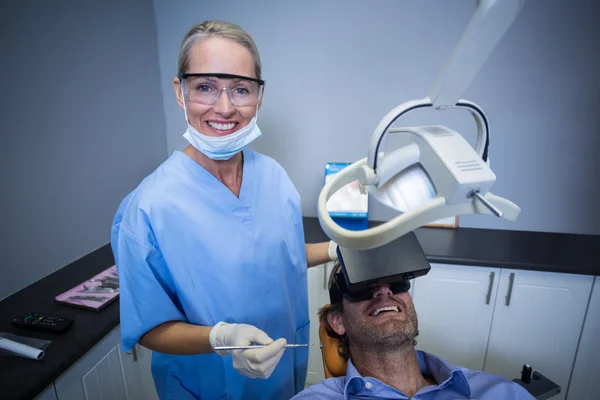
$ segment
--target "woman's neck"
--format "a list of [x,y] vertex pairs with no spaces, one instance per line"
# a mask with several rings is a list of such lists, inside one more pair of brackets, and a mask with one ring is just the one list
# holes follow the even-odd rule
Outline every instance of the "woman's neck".
[[189,144],[182,152],[195,161],[215,177],[222,183],[237,197],[239,197],[242,182],[243,168],[243,153],[241,152],[235,155],[228,160],[212,160]]

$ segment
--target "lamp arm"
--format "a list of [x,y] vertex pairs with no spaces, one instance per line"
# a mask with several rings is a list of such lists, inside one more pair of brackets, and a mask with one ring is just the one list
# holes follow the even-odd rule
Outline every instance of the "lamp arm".
[[441,109],[454,106],[472,82],[495,48],[518,15],[525,0],[477,0],[477,7],[459,41],[434,83],[428,94],[434,108]]

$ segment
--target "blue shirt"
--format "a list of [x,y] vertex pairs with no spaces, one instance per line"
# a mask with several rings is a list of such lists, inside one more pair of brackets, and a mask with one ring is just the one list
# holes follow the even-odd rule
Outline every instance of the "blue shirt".
[[[130,349],[145,332],[166,321],[182,321],[190,324],[212,326],[220,321],[251,324],[262,330],[273,339],[286,338],[289,343],[308,343],[310,330],[307,291],[307,267],[300,197],[288,176],[278,162],[247,148],[244,152],[243,177],[239,197],[235,195],[209,172],[182,152],[176,151],[123,200],[115,216],[112,231],[112,245],[120,280],[121,335],[124,350]],[[234,369],[231,356],[221,356],[216,354],[174,355],[153,352],[152,373],[160,400],[201,399],[288,399],[304,388],[308,362],[308,348],[287,349],[269,379],[252,379],[244,376]]]
[[[506,399],[517,400],[524,399],[531,400],[535,398],[525,389],[516,383],[499,376],[455,366],[431,354],[421,351],[416,351],[421,373],[426,376],[431,375],[438,384],[421,388],[411,399],[420,400],[447,400],[466,399],[491,400]],[[375,378],[361,376],[349,359],[346,376],[327,379],[304,390],[293,398],[293,400],[302,399],[326,400],[344,399],[409,399],[405,394]]]

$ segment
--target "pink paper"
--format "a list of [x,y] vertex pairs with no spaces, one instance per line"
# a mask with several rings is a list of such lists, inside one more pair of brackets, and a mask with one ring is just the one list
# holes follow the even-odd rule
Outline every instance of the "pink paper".
[[[56,301],[62,304],[98,311],[115,300],[119,295],[119,291],[111,292],[84,292],[84,287],[102,286],[102,282],[99,281],[106,276],[116,276],[116,267],[114,264],[113,266],[98,274],[88,280],[61,294],[55,297]],[[91,296],[104,297],[103,301],[86,300],[68,299],[73,296]]]

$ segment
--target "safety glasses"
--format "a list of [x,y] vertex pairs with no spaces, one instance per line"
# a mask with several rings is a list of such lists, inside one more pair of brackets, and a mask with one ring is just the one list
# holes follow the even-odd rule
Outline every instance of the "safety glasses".
[[188,102],[206,105],[215,105],[223,91],[227,94],[230,101],[234,106],[239,107],[256,106],[261,99],[264,88],[265,81],[258,79],[237,75],[214,73],[187,73],[179,76],[183,89],[184,96]]
[[[340,301],[344,298],[351,302],[357,302],[371,300],[373,295],[373,291],[379,286],[379,282],[373,282],[370,289],[358,290],[353,290],[347,287],[346,281],[342,272],[338,272],[335,276],[333,283],[329,290],[330,300],[332,304]],[[409,291],[411,286],[410,281],[397,281],[388,283],[383,282],[382,284],[388,284],[393,294],[396,294]]]

